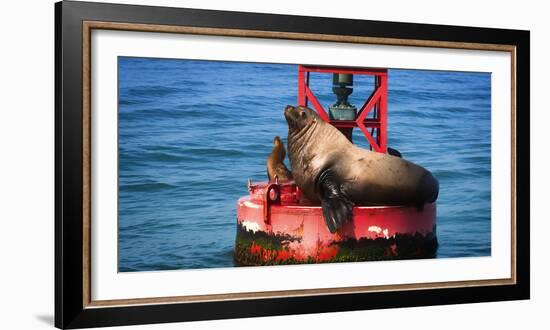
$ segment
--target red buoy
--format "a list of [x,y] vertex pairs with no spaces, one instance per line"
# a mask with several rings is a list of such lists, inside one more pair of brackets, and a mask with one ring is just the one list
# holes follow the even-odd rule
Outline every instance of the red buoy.
[[[334,262],[423,258],[435,257],[437,248],[436,227],[436,203],[425,204],[421,207],[413,206],[354,206],[352,219],[334,233],[330,232],[324,220],[321,206],[304,200],[294,182],[265,182],[253,184],[249,182],[249,195],[239,199],[237,205],[237,232],[234,257],[237,263],[243,265],[259,265]],[[385,153],[387,149],[387,69],[349,68],[299,65],[298,70],[298,105],[307,107],[309,102],[323,120],[335,126],[350,139],[354,127],[358,127],[364,135],[373,151]],[[325,111],[309,86],[309,76],[312,72],[334,74],[333,90],[338,96],[338,102],[329,108],[332,112]],[[359,111],[347,102],[353,82],[352,74],[370,75],[374,77],[374,89]],[[346,118],[351,114],[355,119],[335,119],[335,116]]]

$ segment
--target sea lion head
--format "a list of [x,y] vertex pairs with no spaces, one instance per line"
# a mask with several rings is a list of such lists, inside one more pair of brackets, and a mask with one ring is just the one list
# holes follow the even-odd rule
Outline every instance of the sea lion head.
[[316,112],[306,107],[300,106],[296,107],[289,105],[287,105],[284,110],[284,115],[289,127],[289,131],[293,131],[297,132],[302,130],[303,128],[308,127],[317,122],[318,116]]
[[284,145],[279,136],[275,136],[273,140],[273,148],[267,160],[267,171],[268,177],[270,182],[283,181],[288,181],[292,180],[292,175],[284,163],[286,153]]
[[281,162],[283,161],[286,155],[286,152],[283,144],[279,136],[275,136],[273,140],[273,149],[272,153],[277,160]]

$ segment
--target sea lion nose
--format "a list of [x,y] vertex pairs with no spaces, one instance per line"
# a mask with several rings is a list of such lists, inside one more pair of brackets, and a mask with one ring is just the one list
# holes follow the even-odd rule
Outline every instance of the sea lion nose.
[[284,116],[287,120],[288,122],[289,118],[293,118],[292,117],[291,113],[296,109],[293,106],[289,105],[287,105],[284,110]]

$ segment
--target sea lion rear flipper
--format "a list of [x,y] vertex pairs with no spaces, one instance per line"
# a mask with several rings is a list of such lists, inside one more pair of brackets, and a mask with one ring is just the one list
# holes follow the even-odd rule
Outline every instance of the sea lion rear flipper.
[[393,148],[389,147],[387,147],[387,153],[390,155],[395,156],[401,158],[402,158],[402,154],[397,150]]
[[340,183],[337,177],[329,170],[325,170],[320,176],[317,183],[317,189],[320,195],[322,209],[325,222],[330,232],[335,233],[344,223],[352,218],[353,203],[348,198],[340,188]]

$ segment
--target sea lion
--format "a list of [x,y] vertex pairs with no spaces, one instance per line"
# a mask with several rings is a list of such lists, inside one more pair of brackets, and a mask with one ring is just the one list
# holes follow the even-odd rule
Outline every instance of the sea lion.
[[411,162],[395,156],[366,150],[353,145],[347,138],[334,127],[321,119],[316,112],[306,107],[286,106],[284,113],[288,126],[288,150],[292,173],[295,181],[305,197],[312,201],[321,203],[324,218],[330,232],[335,233],[347,220],[351,219],[353,205],[416,205],[420,207],[426,203],[435,202],[440,188],[437,180],[428,170]]
[[292,180],[292,174],[284,164],[284,160],[286,155],[286,151],[284,145],[281,140],[279,136],[275,136],[273,143],[273,147],[272,151],[267,160],[267,171],[268,177],[270,182],[274,182],[276,177],[279,182],[289,181]]

